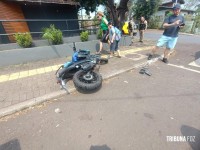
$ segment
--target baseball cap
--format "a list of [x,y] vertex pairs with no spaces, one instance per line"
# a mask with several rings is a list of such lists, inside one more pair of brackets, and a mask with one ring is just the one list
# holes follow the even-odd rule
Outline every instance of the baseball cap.
[[180,9],[181,9],[181,5],[180,4],[176,4],[175,6],[174,4],[173,10]]

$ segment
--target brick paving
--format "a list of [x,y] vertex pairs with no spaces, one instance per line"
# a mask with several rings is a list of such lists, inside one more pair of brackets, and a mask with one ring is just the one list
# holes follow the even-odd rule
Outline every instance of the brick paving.
[[[62,64],[70,58],[58,58],[56,59],[48,60],[35,62],[24,64],[16,65],[5,67],[0,68],[1,72],[0,73],[0,109],[13,105],[35,98],[55,92],[60,90],[59,85],[57,85],[55,78],[55,72],[61,63]],[[110,59],[108,64],[101,66],[100,73],[105,77],[109,75],[127,68],[140,62],[140,60],[138,61],[131,60],[126,57],[118,58],[115,57]],[[150,45],[153,43],[149,42],[146,42],[146,44],[137,43],[133,46],[125,47],[121,47],[122,55],[124,51],[124,56],[129,53],[135,53],[134,51],[148,50]],[[72,81],[70,81],[68,85],[73,86]]]

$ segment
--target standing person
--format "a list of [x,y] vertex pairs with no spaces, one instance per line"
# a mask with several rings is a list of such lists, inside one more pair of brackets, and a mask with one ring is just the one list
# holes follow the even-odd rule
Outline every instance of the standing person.
[[118,48],[118,44],[120,40],[121,36],[121,31],[117,28],[113,26],[112,22],[110,22],[108,23],[109,33],[110,47],[110,57],[113,57],[114,56],[114,52],[117,51],[118,54],[117,57],[121,58],[120,51]]
[[103,43],[108,43],[108,33],[109,35],[108,26],[108,22],[106,18],[102,12],[100,11],[98,12],[97,13],[97,18],[101,21],[100,26],[101,30],[103,31],[102,35],[102,39],[100,41],[100,48],[98,52],[99,53],[101,53],[103,47]]
[[144,34],[144,32],[147,28],[147,22],[143,16],[140,18],[139,28],[139,32],[140,38],[139,42],[143,42]]
[[148,56],[148,60],[152,59],[153,56],[158,48],[163,46],[166,45],[166,48],[164,52],[164,56],[163,61],[164,63],[168,63],[168,58],[170,50],[173,50],[177,42],[179,29],[184,27],[185,23],[184,17],[181,15],[180,14],[181,8],[180,4],[176,4],[173,8],[173,15],[170,16],[165,19],[163,25],[164,29],[165,29],[163,34],[159,40],[158,41],[156,46],[152,49],[152,53]]
[[133,34],[132,35],[133,31],[133,27],[134,27],[132,19],[130,19],[130,21],[128,23],[128,31],[130,36],[131,34],[131,38]]

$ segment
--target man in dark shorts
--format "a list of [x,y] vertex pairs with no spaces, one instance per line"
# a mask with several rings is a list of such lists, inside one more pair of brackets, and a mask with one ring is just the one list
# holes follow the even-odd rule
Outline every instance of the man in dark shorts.
[[147,22],[143,16],[142,16],[140,20],[139,27],[139,32],[140,38],[139,42],[143,42],[144,34],[144,32],[147,28]]
[[163,34],[159,40],[158,41],[157,45],[152,49],[152,53],[150,54],[148,58],[149,60],[152,59],[153,56],[158,48],[163,46],[166,45],[166,48],[164,52],[164,56],[163,61],[164,63],[168,63],[168,59],[170,51],[172,51],[174,48],[177,42],[178,38],[178,33],[180,29],[184,27],[185,23],[184,17],[180,15],[180,12],[181,8],[180,4],[176,4],[173,8],[173,12],[174,14],[168,17],[164,20],[163,26],[165,29]]

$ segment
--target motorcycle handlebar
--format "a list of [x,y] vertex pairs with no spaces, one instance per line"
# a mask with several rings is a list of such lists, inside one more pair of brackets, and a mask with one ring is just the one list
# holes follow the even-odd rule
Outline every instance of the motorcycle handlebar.
[[75,41],[74,43],[73,41],[73,51],[76,51]]

